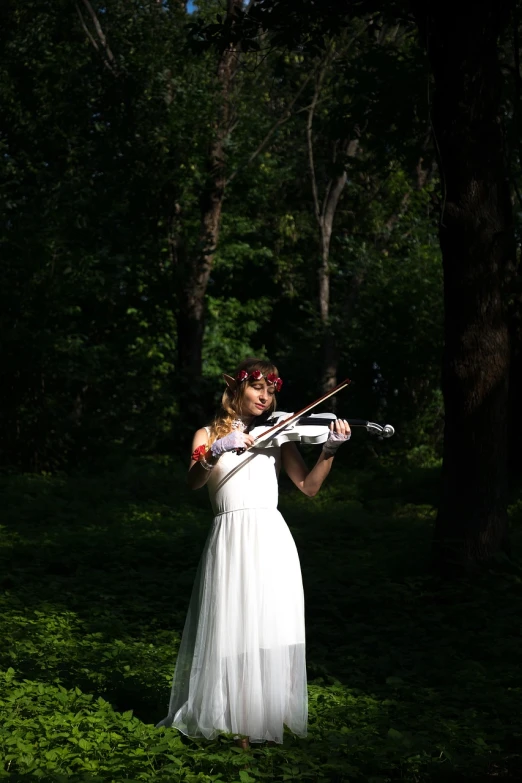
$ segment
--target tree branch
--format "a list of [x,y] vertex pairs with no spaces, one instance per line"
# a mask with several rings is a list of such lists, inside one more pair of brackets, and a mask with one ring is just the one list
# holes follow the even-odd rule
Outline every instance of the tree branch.
[[[276,131],[295,114],[305,111],[314,113],[317,106],[322,102],[319,97],[320,89],[326,73],[329,62],[334,55],[334,50],[330,47],[324,60],[318,66],[316,70],[309,73],[285,111],[269,130],[265,137],[249,157],[245,163],[237,167],[230,175],[226,181],[225,185],[228,186],[233,179],[242,171],[252,164],[253,162],[266,147]],[[295,105],[310,81],[319,71],[319,90],[316,90],[312,104],[307,107],[303,107],[293,112]],[[356,38],[353,38],[343,52],[348,50]],[[257,0],[250,0],[249,6],[253,6]]]
[[226,186],[242,171],[252,164],[253,162],[267,146],[275,132],[286,122],[291,118],[294,107],[313,75],[309,74],[304,81],[296,94],[283,114],[276,121],[268,131],[264,138],[255,150],[251,154],[247,160],[243,165],[237,167],[230,175],[226,181]]
[[315,215],[320,228],[322,228],[322,215],[319,203],[319,199],[315,169],[315,164],[313,148],[313,138],[312,134],[313,128],[313,122],[315,110],[326,73],[330,52],[329,52],[323,62],[316,79],[314,92],[308,113],[306,129],[307,146],[314,208]]
[[118,75],[118,70],[116,66],[116,61],[108,43],[96,13],[89,0],[82,0],[91,17],[99,40],[103,49],[103,53],[100,52],[100,47],[88,28],[77,1],[75,4],[77,12],[81,22],[83,30],[94,47],[102,56],[102,60],[104,64],[114,75]]

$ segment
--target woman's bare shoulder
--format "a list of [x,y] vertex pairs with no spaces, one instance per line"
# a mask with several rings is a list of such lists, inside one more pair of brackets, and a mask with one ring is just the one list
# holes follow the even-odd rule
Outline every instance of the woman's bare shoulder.
[[206,427],[201,427],[195,432],[193,437],[193,441],[196,445],[200,445],[207,442],[209,437],[209,429]]

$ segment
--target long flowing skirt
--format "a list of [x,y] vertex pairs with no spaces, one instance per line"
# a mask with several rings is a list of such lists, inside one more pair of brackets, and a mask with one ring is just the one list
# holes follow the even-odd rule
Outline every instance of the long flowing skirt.
[[283,741],[283,723],[300,738],[307,735],[308,701],[307,697],[303,587],[299,560],[295,543],[286,523],[277,509],[242,509],[216,515],[214,519],[197,571],[175,669],[168,716],[157,726],[173,726],[188,736],[212,739],[222,731],[249,736],[251,742]]

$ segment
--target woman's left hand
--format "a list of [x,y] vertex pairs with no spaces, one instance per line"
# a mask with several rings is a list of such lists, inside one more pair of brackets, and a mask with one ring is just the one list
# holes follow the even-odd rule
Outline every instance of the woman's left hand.
[[351,430],[347,421],[342,419],[338,419],[334,422],[331,422],[330,427],[330,432],[327,440],[323,446],[323,451],[329,456],[333,456],[339,447],[351,438]]

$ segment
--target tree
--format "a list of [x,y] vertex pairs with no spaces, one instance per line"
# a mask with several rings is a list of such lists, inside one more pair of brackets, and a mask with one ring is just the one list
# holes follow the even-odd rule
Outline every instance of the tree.
[[514,1],[480,0],[470,13],[440,0],[423,0],[412,5],[430,60],[435,88],[432,119],[443,185],[443,201],[440,220],[440,239],[444,266],[445,342],[442,385],[445,405],[445,426],[442,497],[436,524],[434,552],[437,563],[446,571],[483,562],[507,545],[507,427],[510,350],[506,298],[515,263],[515,248],[511,200],[505,163],[501,113],[502,81],[498,57],[498,42],[509,21]]
[[[39,470],[61,469],[94,456],[183,449],[194,423],[182,397],[177,322],[181,320],[191,265],[201,256],[201,196],[208,184],[209,145],[214,141],[222,94],[216,91],[216,64],[226,47],[199,55],[188,49],[184,5],[116,0],[107,3],[29,0],[22,6],[9,0],[0,9],[1,186],[0,322],[3,381],[0,391],[1,464]],[[320,190],[337,174],[331,153],[337,139],[351,138],[355,124],[363,122],[363,147],[355,158],[342,161],[349,175],[336,214],[329,255],[330,321],[343,370],[357,378],[349,403],[370,417],[386,409],[415,446],[420,436],[414,421],[437,391],[436,365],[440,335],[439,273],[429,194],[411,189],[404,149],[415,149],[416,123],[397,118],[397,84],[402,84],[401,62],[418,63],[401,44],[389,55],[372,48],[373,36],[394,38],[373,25],[363,45],[337,61],[313,113],[314,169]],[[220,231],[203,300],[202,398],[191,392],[208,416],[217,379],[242,356],[258,352],[275,358],[285,375],[285,399],[303,400],[317,392],[322,338],[318,302],[318,226],[313,215],[305,125],[323,52],[279,53],[264,36],[242,44],[231,90],[230,131],[224,140],[225,196],[217,226]],[[404,103],[414,113],[418,89],[410,82]],[[200,3],[198,16],[216,12],[216,0]],[[415,346],[409,340],[412,318],[417,318]],[[374,90],[375,73],[387,76]]]
[[504,115],[505,126],[507,133],[507,149],[510,180],[514,194],[514,209],[516,241],[518,252],[517,272],[511,292],[510,309],[511,364],[509,386],[509,428],[508,432],[509,450],[509,473],[512,484],[518,485],[522,477],[522,452],[520,448],[522,437],[522,409],[520,402],[522,395],[522,278],[520,274],[520,252],[522,245],[522,79],[520,52],[521,20],[520,15],[520,3],[516,2],[511,27],[504,39],[501,51],[501,66],[504,74],[509,74],[512,78],[506,80]]
[[[178,326],[178,362],[180,372],[191,382],[201,376],[205,305],[205,298],[211,269],[219,238],[227,175],[226,160],[226,143],[231,133],[234,118],[232,107],[232,89],[234,77],[237,71],[239,54],[237,45],[229,42],[220,54],[216,66],[216,90],[217,98],[214,117],[210,119],[211,131],[205,165],[204,182],[199,194],[200,226],[196,247],[187,253],[183,242],[176,245],[177,280],[180,287],[180,295],[177,322]],[[238,10],[242,7],[242,0],[227,0],[224,24],[233,32]]]
[[[444,271],[445,347],[443,366],[443,385],[445,408],[445,431],[442,499],[437,520],[434,547],[435,562],[445,571],[479,564],[507,546],[507,421],[510,348],[506,301],[516,262],[511,201],[504,155],[501,103],[502,81],[498,57],[499,38],[505,33],[516,0],[480,0],[471,11],[455,7],[449,0],[412,0],[410,6],[427,51],[435,86],[432,117],[434,137],[440,161],[443,192],[441,208],[440,237]],[[324,46],[324,36],[362,16],[399,23],[409,11],[402,3],[390,3],[383,12],[379,3],[348,0],[327,0],[320,4],[310,0],[262,0],[254,6],[252,20],[271,33],[276,45],[295,46],[316,51]]]
[[[345,127],[339,135],[344,137],[329,140],[330,157],[329,164],[330,171],[324,189],[324,194],[320,193],[316,171],[313,129],[314,117],[328,71],[333,71],[329,77],[335,76],[335,60],[344,54],[330,41],[329,49],[317,73],[314,83],[314,90],[307,114],[306,136],[314,216],[318,225],[320,257],[318,268],[318,289],[319,313],[322,335],[322,347],[321,391],[325,392],[337,385],[338,360],[338,349],[330,321],[330,251],[334,221],[338,205],[347,181],[347,171],[348,159],[355,156],[359,142],[357,138],[346,138],[349,129]],[[335,406],[336,400],[331,404]]]
[[[375,246],[382,246],[391,233],[393,226],[407,210],[412,188],[407,181],[399,202],[391,198],[377,220],[374,202],[378,202],[380,194],[387,191],[387,182],[402,167],[411,168],[414,188],[423,188],[427,182],[430,168],[419,156],[420,141],[428,136],[425,122],[415,117],[415,108],[421,91],[419,81],[419,52],[413,41],[412,25],[374,25],[371,18],[352,19],[350,25],[327,44],[325,56],[316,76],[307,116],[306,134],[314,217],[319,227],[320,255],[318,267],[319,319],[322,336],[321,389],[325,391],[337,385],[342,337],[350,325],[355,305],[367,273],[367,265],[347,262],[348,245],[340,238],[360,230],[370,212],[375,215],[372,241]],[[335,296],[331,285],[332,269],[346,272],[351,265],[350,284],[340,286],[343,296]],[[333,234],[333,226],[340,204],[343,212],[352,215],[348,222],[345,215],[341,230]],[[396,96],[392,107],[386,93],[396,93],[400,83],[407,86],[408,101]],[[332,238],[339,244],[334,263],[331,259]],[[321,119],[318,130],[313,124],[318,113]]]

